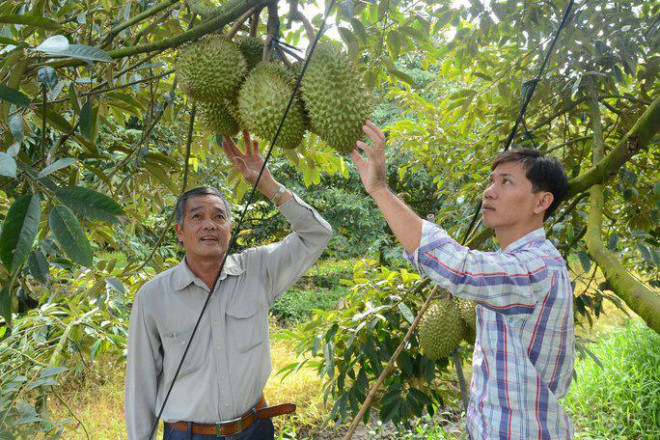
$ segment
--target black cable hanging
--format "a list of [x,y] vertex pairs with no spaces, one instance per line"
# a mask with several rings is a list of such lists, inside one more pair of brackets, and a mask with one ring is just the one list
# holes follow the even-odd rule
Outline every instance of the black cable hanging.
[[[541,76],[546,67],[559,36],[567,21],[575,0],[570,0],[564,11],[562,19],[557,29],[549,47],[546,53],[542,64],[536,76],[532,79],[524,82],[521,90],[522,100],[518,115],[511,132],[505,144],[503,151],[507,151],[510,147],[517,133],[520,124],[525,122],[523,120],[528,105],[533,95],[537,85],[541,80]],[[477,205],[471,221],[463,237],[462,244],[464,245],[470,236],[479,216],[478,215],[482,205],[482,200]]]
[[252,187],[248,200],[242,212],[234,233],[226,251],[217,274],[194,327],[176,371],[157,416],[148,439],[152,439],[157,430],[158,424],[184,361],[186,357],[199,325],[214,292],[218,281],[226,262],[229,252],[234,246],[241,231],[241,227],[248,209],[253,200],[257,186],[263,174],[286,118],[292,106],[299,89],[300,85],[318,42],[323,33],[326,21],[334,6],[336,0],[331,0],[326,11],[322,22],[310,49],[297,80],[289,101],[273,139],[256,180]]

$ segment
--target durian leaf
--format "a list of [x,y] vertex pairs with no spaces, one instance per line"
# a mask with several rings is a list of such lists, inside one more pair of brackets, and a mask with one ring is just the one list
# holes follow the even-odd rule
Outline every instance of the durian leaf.
[[90,218],[110,223],[115,223],[118,221],[117,216],[125,215],[121,206],[111,198],[103,194],[87,188],[78,186],[70,186],[61,188],[56,191],[56,197],[71,209],[80,215]]
[[37,235],[39,222],[41,217],[41,206],[39,197],[36,195],[28,194],[15,200],[8,212],[0,236],[0,258],[7,269],[13,271],[19,268],[26,260]]
[[6,153],[0,151],[0,176],[10,177],[11,178],[15,178],[17,173],[17,166],[15,161],[13,157]]
[[0,15],[0,23],[26,25],[48,30],[56,30],[60,28],[59,23],[47,18],[37,16],[17,15]]
[[75,158],[64,158],[56,161],[50,165],[46,167],[40,171],[37,177],[42,178],[47,176],[52,173],[69,166],[77,161]]
[[0,84],[0,99],[16,105],[20,107],[29,107],[30,103],[30,99],[24,94],[18,90],[10,87],[4,84]]
[[28,268],[32,276],[37,280],[46,283],[49,271],[49,266],[48,262],[45,257],[41,251],[32,251],[28,258]]
[[81,108],[80,115],[80,130],[85,139],[90,140],[93,132],[92,111],[91,101],[89,96],[86,101]]
[[49,218],[49,225],[54,235],[57,242],[62,249],[71,260],[86,267],[91,267],[93,262],[93,251],[88,239],[83,230],[80,224],[71,210],[64,205],[61,204],[54,207],[51,211]]

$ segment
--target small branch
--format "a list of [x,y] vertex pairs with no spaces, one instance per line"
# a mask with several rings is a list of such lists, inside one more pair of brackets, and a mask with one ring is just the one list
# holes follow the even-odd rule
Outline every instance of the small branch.
[[268,16],[267,27],[268,31],[267,36],[264,47],[263,54],[263,61],[270,62],[271,46],[272,40],[276,37],[279,29],[280,23],[277,7],[277,3],[270,3],[268,6]]
[[89,434],[84,424],[76,415],[67,404],[60,396],[56,391],[52,390],[51,391],[56,397],[64,406],[68,411],[72,417],[76,420],[83,429],[84,432],[87,439],[88,440],[90,439]]
[[461,392],[461,396],[464,410],[467,411],[469,401],[467,388],[464,374],[462,368],[462,364],[461,360],[456,351],[450,356],[454,363],[459,381],[459,384]]
[[[116,60],[142,53],[148,53],[161,50],[175,48],[213,32],[234,21],[246,11],[252,8],[273,0],[233,0],[222,8],[224,11],[216,17],[205,21],[199,25],[191,29],[173,37],[136,46],[132,46],[116,49],[108,52],[108,55],[114,60]],[[84,65],[86,61],[74,59],[68,59],[47,64],[55,68]]]
[[258,6],[255,10],[253,14],[251,19],[249,36],[252,37],[256,37],[258,33],[258,28],[260,21],[260,14],[263,8],[263,6]]
[[278,47],[274,48],[277,52],[284,65],[288,67],[288,68],[292,68],[293,65],[287,57],[285,53]]
[[293,18],[294,19],[301,22],[303,24],[307,37],[311,44],[315,39],[315,31],[314,27],[311,23],[302,13],[298,12]]
[[112,28],[102,42],[101,47],[104,48],[111,44],[115,37],[123,30],[167,8],[173,4],[178,2],[180,0],[164,0],[130,19]]
[[255,8],[252,8],[237,19],[233,26],[230,29],[227,34],[228,39],[232,39],[241,28],[245,22],[246,21],[250,18],[255,10]]

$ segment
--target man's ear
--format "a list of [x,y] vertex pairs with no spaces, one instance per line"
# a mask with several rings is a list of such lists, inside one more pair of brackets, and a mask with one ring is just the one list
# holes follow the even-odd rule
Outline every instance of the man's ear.
[[537,204],[534,210],[534,214],[540,214],[546,211],[552,204],[554,200],[554,195],[550,192],[545,192],[541,191],[538,193]]
[[178,223],[175,223],[175,229],[177,236],[177,238],[180,244],[183,244],[183,225]]

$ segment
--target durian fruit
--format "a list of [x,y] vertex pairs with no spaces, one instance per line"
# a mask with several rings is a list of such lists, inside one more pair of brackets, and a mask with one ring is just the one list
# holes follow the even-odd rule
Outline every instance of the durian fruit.
[[348,153],[356,148],[356,142],[363,137],[362,127],[373,111],[373,103],[370,95],[362,81],[358,71],[345,54],[328,44],[320,43],[316,48],[308,65],[302,81],[303,100],[310,119],[311,129],[332,147],[343,153]]
[[475,342],[476,336],[476,305],[474,302],[466,300],[459,298],[455,298],[454,301],[456,302],[461,318],[465,324],[466,329],[465,338],[466,341],[472,344]]
[[[248,76],[240,90],[238,98],[238,113],[241,126],[262,139],[269,141],[273,139],[289,101],[295,85],[295,79],[290,71],[282,65],[276,63],[260,62]],[[296,98],[288,114],[276,143],[280,147],[289,149],[297,147],[301,143],[307,126],[301,100]]]
[[210,34],[193,43],[186,46],[179,52],[176,63],[176,68],[180,83],[184,91],[191,97],[199,101],[220,103],[234,96],[247,71],[247,64],[236,44],[219,35]]
[[450,355],[453,351],[457,349],[461,341],[465,335],[465,325],[459,314],[458,305],[451,299],[442,299],[433,303],[427,310],[420,323],[419,334],[420,345],[425,355],[430,358],[436,360]]
[[248,72],[258,65],[263,59],[264,42],[260,38],[252,37],[248,37],[240,39],[236,42],[247,63]]
[[232,137],[236,135],[240,129],[239,124],[232,113],[229,102],[217,103],[209,103],[199,102],[198,106],[200,111],[202,123],[206,130],[214,134],[220,134],[224,136]]

